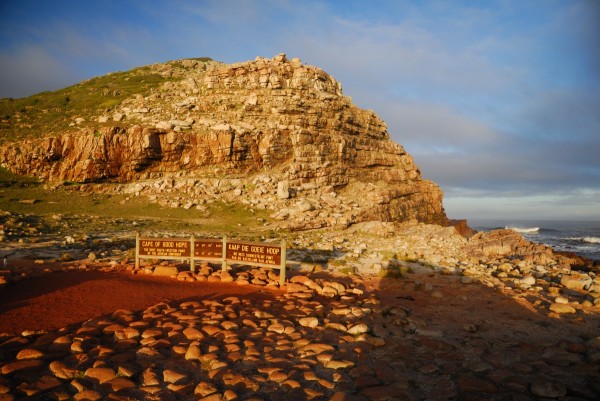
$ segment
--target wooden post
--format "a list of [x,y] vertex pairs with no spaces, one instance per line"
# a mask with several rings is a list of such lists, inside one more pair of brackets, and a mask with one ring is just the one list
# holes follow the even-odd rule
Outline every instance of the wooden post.
[[227,236],[225,235],[223,236],[222,253],[222,271],[226,271],[227,269],[226,252],[227,240]]
[[136,232],[136,240],[135,259],[135,268],[137,271],[140,267],[139,256],[139,239],[140,235],[139,232]]
[[190,271],[194,273],[195,273],[195,239],[193,233],[190,238]]
[[284,286],[285,285],[286,273],[286,243],[285,239],[281,239],[281,245],[280,266],[280,286]]

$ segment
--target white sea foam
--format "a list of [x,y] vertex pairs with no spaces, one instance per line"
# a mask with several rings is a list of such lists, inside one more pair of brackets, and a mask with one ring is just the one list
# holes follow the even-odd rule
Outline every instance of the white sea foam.
[[585,242],[597,244],[600,244],[600,237],[584,237],[583,240]]
[[521,233],[530,233],[528,234],[534,233],[538,233],[539,231],[539,227],[511,227],[507,226],[506,229],[510,229],[516,232]]

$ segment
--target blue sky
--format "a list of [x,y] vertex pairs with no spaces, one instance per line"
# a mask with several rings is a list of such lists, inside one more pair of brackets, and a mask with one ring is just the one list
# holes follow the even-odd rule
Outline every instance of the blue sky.
[[228,63],[251,60],[257,56],[270,57],[282,52],[325,70],[343,84],[343,91],[360,107],[373,110],[386,121],[391,138],[405,147],[414,158],[424,177],[435,181],[445,192],[444,204],[450,218],[565,219],[600,220],[600,0],[401,1],[227,0],[168,1],[116,0],[4,0],[0,4],[0,97],[22,97],[46,90],[58,89],[97,75],[175,59],[205,56]]

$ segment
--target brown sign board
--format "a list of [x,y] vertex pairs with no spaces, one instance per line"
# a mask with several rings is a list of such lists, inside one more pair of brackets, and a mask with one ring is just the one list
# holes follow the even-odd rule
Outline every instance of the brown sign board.
[[281,262],[281,246],[275,246],[262,243],[257,243],[237,241],[228,241],[226,245],[226,259],[233,261],[257,264],[280,266]]
[[139,244],[139,256],[154,257],[158,258],[171,257],[183,258],[190,257],[190,241],[187,239],[161,239],[152,238],[148,239],[140,239]]
[[137,233],[136,238],[136,269],[140,268],[140,259],[160,259],[189,260],[190,270],[195,272],[195,259],[221,260],[223,272],[227,269],[227,262],[260,266],[280,268],[280,285],[285,285],[286,255],[286,246],[283,239],[280,246],[269,243],[238,241],[228,241],[226,236],[222,240],[214,239],[195,239],[193,235],[189,238],[177,238],[173,239],[163,238],[141,238]]
[[217,259],[222,259],[223,240],[210,240],[194,240],[194,257],[200,259],[204,258],[208,259],[212,258]]

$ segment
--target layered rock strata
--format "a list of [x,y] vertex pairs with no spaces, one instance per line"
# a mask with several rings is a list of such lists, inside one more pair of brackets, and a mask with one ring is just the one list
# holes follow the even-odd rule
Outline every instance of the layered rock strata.
[[423,179],[412,158],[402,146],[391,141],[385,123],[372,111],[357,108],[342,92],[340,83],[320,69],[302,64],[298,59],[289,60],[282,54],[272,59],[258,58],[254,61],[228,65],[212,62],[185,60],[152,66],[160,73],[173,79],[148,96],[139,95],[124,101],[114,110],[90,117],[99,124],[55,137],[25,141],[0,148],[0,163],[11,171],[52,181],[101,182],[128,182],[166,178],[207,178],[242,179],[242,190],[253,190],[252,178],[267,171],[277,186],[270,208],[277,210],[290,205],[290,199],[314,195],[313,200],[319,203],[318,209],[328,206],[319,200],[321,194],[335,193],[348,204],[358,199],[369,199],[352,212],[339,216],[314,216],[309,227],[301,222],[290,222],[291,228],[309,228],[340,225],[347,226],[355,222],[371,220],[398,221],[417,219],[424,222],[445,224],[447,220],[442,205],[442,191],[432,182]]

